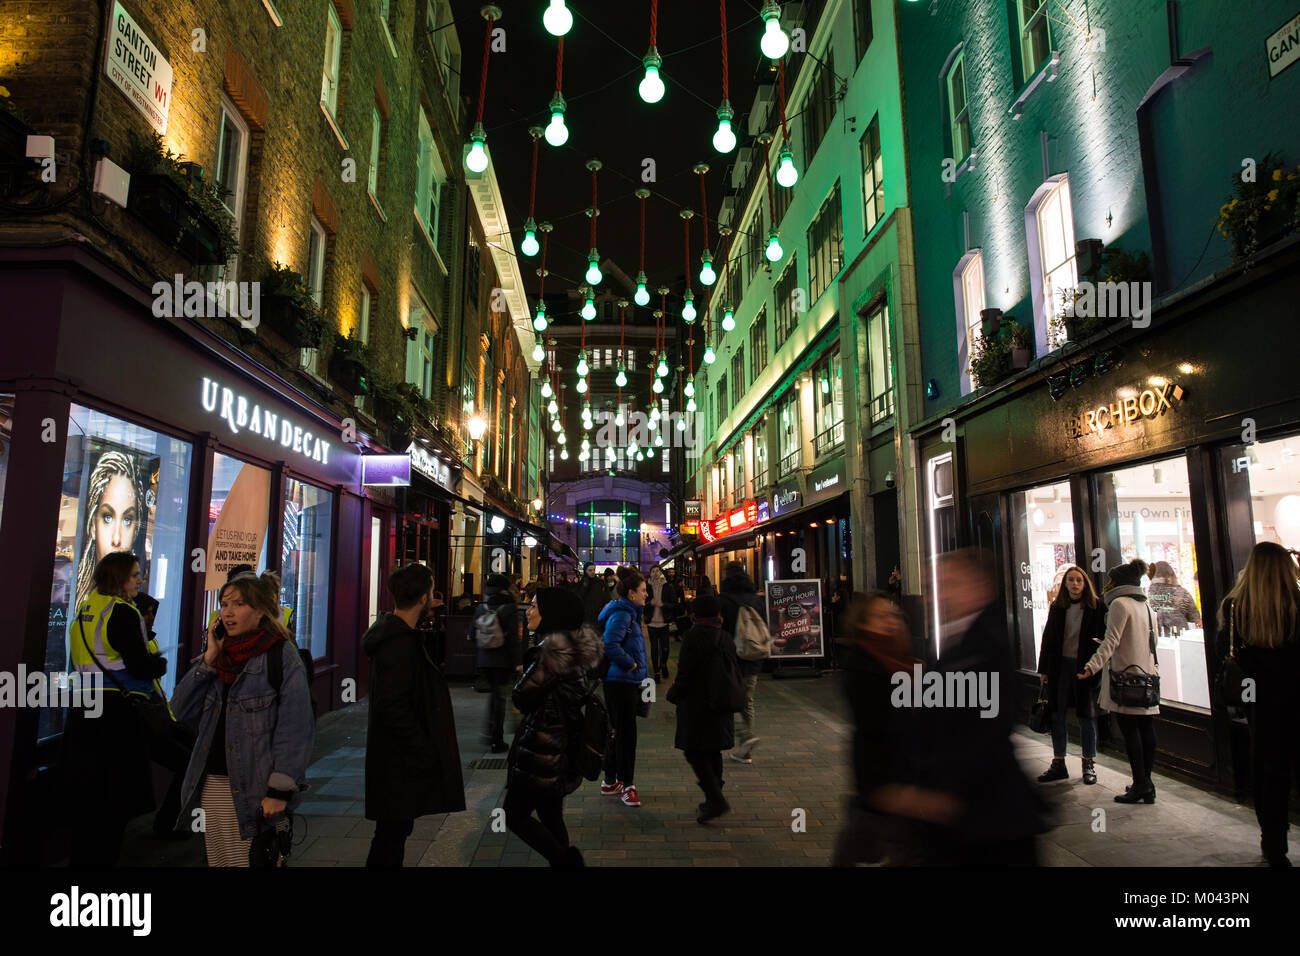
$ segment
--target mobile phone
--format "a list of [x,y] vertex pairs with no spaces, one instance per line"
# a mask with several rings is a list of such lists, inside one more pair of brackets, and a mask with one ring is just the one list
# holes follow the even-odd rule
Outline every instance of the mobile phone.
[[213,631],[214,637],[219,640],[223,640],[226,638],[227,634],[224,624],[219,621]]

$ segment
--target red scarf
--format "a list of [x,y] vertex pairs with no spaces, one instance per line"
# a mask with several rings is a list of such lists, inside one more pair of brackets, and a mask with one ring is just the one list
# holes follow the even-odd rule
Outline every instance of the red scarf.
[[245,634],[227,637],[224,641],[215,663],[219,678],[223,683],[232,684],[242,671],[248,660],[273,648],[284,638],[273,630],[260,627]]

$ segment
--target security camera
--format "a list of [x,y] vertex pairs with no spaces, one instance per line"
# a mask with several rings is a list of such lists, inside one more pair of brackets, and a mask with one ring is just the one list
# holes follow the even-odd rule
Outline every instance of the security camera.
[[895,487],[896,481],[896,474],[892,471],[888,471],[885,476],[885,481],[886,487],[891,489]]

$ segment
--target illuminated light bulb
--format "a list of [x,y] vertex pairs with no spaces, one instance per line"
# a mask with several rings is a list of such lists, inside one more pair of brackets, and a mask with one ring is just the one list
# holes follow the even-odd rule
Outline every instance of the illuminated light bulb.
[[615,425],[618,427],[622,427],[625,421],[623,412],[621,408],[620,408],[615,417]]
[[656,430],[658,426],[658,420],[652,416],[648,421],[647,424],[648,429],[652,431]]
[[654,442],[655,446],[660,448],[663,447],[664,442],[661,434],[656,434]]
[[557,37],[565,36],[571,29],[573,22],[572,12],[567,9],[564,0],[550,0],[550,4],[543,15],[543,24],[548,33]]
[[712,286],[716,280],[716,274],[712,266],[711,253],[706,250],[701,255],[702,264],[699,276],[701,283],[706,286]]
[[563,96],[557,91],[550,103],[552,118],[545,130],[545,137],[548,143],[554,147],[562,146],[568,141],[569,133],[564,121],[566,106]]
[[728,332],[734,330],[735,326],[734,314],[732,308],[725,308],[721,324],[723,331]]
[[685,431],[685,421],[683,417],[678,417],[676,426],[676,430],[681,431]]
[[592,410],[589,401],[584,404],[583,416],[587,418],[591,418],[592,414]]
[[548,326],[548,320],[545,313],[544,304],[539,303],[536,315],[533,321],[533,328],[538,332],[543,332]]
[[661,378],[656,378],[652,386],[652,391],[656,394],[661,394],[664,390],[663,382]]
[[625,387],[628,381],[624,369],[620,366],[617,374],[615,380],[616,385],[620,388]]
[[562,447],[560,456],[561,460],[567,461],[569,457],[568,453],[567,448]]
[[695,319],[697,314],[693,301],[693,290],[687,289],[685,293],[685,301],[682,311],[682,318],[688,324],[692,323]]
[[789,146],[784,146],[779,155],[779,166],[775,177],[779,185],[788,188],[792,187],[796,184],[799,175],[794,163],[793,154]]
[[689,398],[695,394],[695,387],[692,381],[687,381],[684,388],[684,395]]
[[662,60],[653,45],[643,59],[645,74],[638,87],[638,91],[643,101],[649,104],[657,103],[663,98],[665,87],[659,72]]
[[558,436],[557,440],[559,444],[563,445],[567,444],[567,437],[565,433],[561,431]]
[[736,138],[731,125],[734,114],[728,103],[724,101],[717,113],[719,123],[718,128],[713,137],[713,146],[720,153],[729,153],[736,147]]
[[777,231],[773,230],[769,235],[768,243],[766,249],[766,258],[771,262],[778,262],[783,256],[783,250],[780,244]]
[[637,462],[644,461],[644,456],[643,452],[639,451],[635,455]]
[[637,276],[637,289],[634,295],[634,302],[639,306],[645,306],[649,304],[650,300],[650,295],[647,288],[647,279],[644,272],[639,272]]
[[579,394],[585,394],[588,389],[587,383],[585,378],[580,378],[577,383],[576,389]]
[[557,433],[561,431],[561,426],[558,418],[553,421],[552,431]]
[[780,22],[781,9],[778,3],[769,0],[762,9],[761,14],[765,27],[760,43],[760,47],[763,54],[770,59],[780,59],[788,52],[790,44],[789,36],[781,29]]
[[485,148],[486,134],[484,129],[480,123],[476,123],[470,135],[471,141],[469,149],[464,161],[467,169],[472,173],[478,174],[484,172],[489,164],[489,159]]
[[584,350],[580,354],[576,369],[577,374],[581,377],[587,376],[589,372],[589,368]]
[[635,439],[630,439],[627,446],[627,451],[628,455],[636,455],[638,447]]
[[558,403],[552,398],[547,407],[547,413],[553,416],[558,415]]
[[532,352],[532,360],[541,363],[545,357],[545,350],[539,341],[535,346]]
[[593,295],[589,293],[583,306],[580,313],[583,319],[587,321],[593,320],[596,316],[597,312]]
[[658,405],[655,405],[652,409],[649,417],[651,421],[658,421],[661,415]]
[[716,359],[716,355],[711,345],[706,348],[703,358],[705,364],[713,364]]
[[598,264],[599,258],[597,251],[594,247],[589,254],[588,267],[585,277],[587,282],[593,286],[598,285],[602,280],[603,276]]
[[589,457],[589,453],[587,449],[583,448],[580,452],[578,456],[579,460],[585,463]]
[[695,412],[697,408],[697,405],[694,398],[689,398],[685,409],[689,412]]
[[[544,381],[544,382],[541,388],[541,396],[544,398],[552,398],[554,392],[549,381]],[[554,414],[554,411],[550,411],[551,414]]]
[[661,353],[658,365],[656,369],[656,375],[660,377],[665,377],[669,372],[664,355]]
[[535,220],[530,216],[526,221],[524,226],[525,232],[524,237],[520,244],[520,250],[523,255],[530,257],[537,255],[540,249],[540,244],[536,237],[537,226]]
[[582,440],[581,446],[584,450],[589,448],[589,440],[585,436]]

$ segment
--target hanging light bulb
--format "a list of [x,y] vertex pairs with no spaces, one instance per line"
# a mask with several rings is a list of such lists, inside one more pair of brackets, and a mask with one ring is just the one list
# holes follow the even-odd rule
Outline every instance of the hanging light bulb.
[[733,331],[736,325],[732,308],[728,305],[724,309],[721,325],[723,331],[728,332]]
[[581,446],[584,450],[589,448],[589,440],[584,436],[581,443]]
[[661,394],[664,390],[663,382],[661,378],[656,378],[652,386],[652,391],[656,394]]
[[615,384],[620,388],[627,386],[627,377],[625,373],[624,368],[620,365],[615,380]]
[[565,433],[561,431],[558,436],[557,440],[559,444],[563,445],[567,444],[567,437]]
[[777,231],[774,229],[770,232],[765,254],[767,259],[771,262],[778,262],[783,256],[783,250],[780,244]]
[[476,123],[470,134],[470,146],[464,161],[467,169],[472,173],[479,174],[485,171],[490,163],[485,147],[486,133],[481,123]]
[[[548,399],[553,397],[554,392],[550,383],[549,380],[543,382],[541,389],[541,396]],[[555,412],[548,407],[549,414],[555,414]],[[538,347],[540,348],[540,343]]]
[[685,431],[685,419],[679,416],[677,419],[676,430],[681,431]]
[[586,358],[585,350],[580,352],[579,360],[576,367],[577,374],[581,377],[587,376],[589,372],[589,367]]
[[591,406],[589,400],[584,404],[583,416],[587,418],[591,418],[592,414]]
[[707,364],[713,364],[716,359],[716,355],[711,345],[707,346],[703,356],[703,361]]
[[784,145],[779,154],[779,165],[775,177],[779,185],[788,188],[792,187],[796,184],[799,175],[794,163],[793,153],[789,145]]
[[580,313],[582,318],[587,321],[593,320],[596,316],[597,312],[594,300],[594,291],[588,288],[586,291],[585,301]]
[[567,9],[564,0],[550,0],[550,4],[543,15],[544,26],[548,33],[557,37],[565,36],[571,29],[573,21],[572,13]]
[[557,91],[549,104],[552,116],[544,134],[548,144],[557,147],[564,145],[568,141],[569,133],[564,121],[564,116],[566,108],[566,103],[561,93]]
[[718,128],[713,137],[714,148],[721,153],[729,153],[736,147],[736,138],[731,125],[734,114],[728,103],[725,99],[717,112],[719,123]]
[[656,375],[660,377],[666,376],[668,373],[668,368],[664,354],[660,353],[659,362],[656,371]]
[[624,415],[621,405],[615,416],[615,425],[621,428],[624,424]]
[[697,408],[697,405],[694,398],[689,398],[685,409],[689,412],[695,412]]
[[651,421],[658,421],[662,415],[657,404],[651,408],[650,416],[649,417]]
[[536,314],[532,324],[536,332],[544,332],[548,326],[548,321],[545,312],[544,302],[539,301]]
[[655,417],[651,416],[648,421],[647,424],[648,429],[652,431],[656,430],[658,427],[658,421]]
[[693,323],[697,315],[693,300],[693,290],[687,289],[684,296],[685,300],[682,311],[682,318],[688,324]]
[[776,0],[767,0],[762,8],[761,15],[765,25],[764,33],[759,44],[763,55],[771,59],[781,59],[789,49],[790,41],[788,35],[781,29],[780,22],[781,9]]
[[552,416],[558,415],[558,404],[553,397],[547,405],[547,412]]
[[636,456],[635,455],[637,462],[644,461],[644,455],[642,451],[637,451]]
[[558,418],[553,420],[552,431],[557,433],[561,431],[561,426]]
[[699,275],[701,283],[706,286],[712,286],[716,280],[716,274],[712,265],[711,253],[706,249],[701,255],[702,265]]
[[688,380],[685,385],[684,390],[685,397],[691,398],[695,393],[695,387],[692,381]]
[[560,456],[561,460],[567,461],[569,457],[568,453],[567,448],[562,447]]
[[666,88],[658,72],[663,60],[652,45],[643,59],[645,74],[638,88],[639,93],[644,102],[651,104],[659,102],[664,94]]
[[634,438],[628,440],[627,453],[630,456],[636,455],[638,447]]
[[598,285],[602,280],[603,276],[599,266],[599,255],[597,249],[593,247],[589,253],[588,264],[588,268],[585,277],[587,282],[593,286]]
[[579,460],[585,463],[589,457],[589,451],[584,447],[580,452],[578,456]]
[[532,352],[532,360],[541,363],[545,357],[545,351],[540,341],[534,345],[535,346]]
[[523,255],[530,257],[536,256],[540,249],[540,245],[536,237],[537,224],[531,216],[525,221],[525,233],[520,245],[520,250]]
[[664,444],[662,434],[656,434],[654,442],[654,445],[659,448],[662,448]]
[[579,394],[585,394],[588,390],[587,382],[585,378],[580,378],[577,382],[576,389]]
[[650,295],[647,288],[647,278],[644,272],[639,272],[636,279],[637,283],[637,288],[634,297],[634,302],[639,306],[645,306],[649,304],[650,299]]

